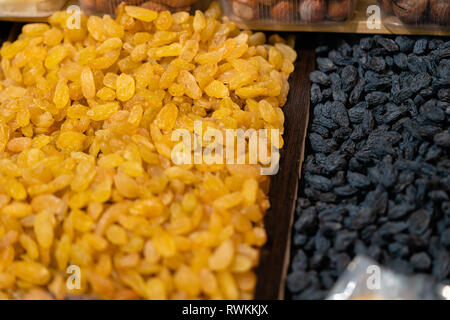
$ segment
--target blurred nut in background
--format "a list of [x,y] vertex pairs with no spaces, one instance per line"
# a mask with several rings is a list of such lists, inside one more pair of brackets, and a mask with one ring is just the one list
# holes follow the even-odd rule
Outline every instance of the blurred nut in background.
[[283,21],[290,20],[294,17],[294,12],[295,10],[294,5],[292,1],[281,1],[276,4],[271,10],[271,14],[274,19],[279,21]]
[[322,21],[325,17],[327,13],[327,5],[325,0],[304,0],[300,6],[300,15],[302,21],[310,23],[314,23]]
[[96,7],[96,0],[84,0],[82,1],[84,8],[85,8],[89,10],[94,10]]
[[110,1],[106,0],[94,0],[95,4],[96,2],[94,10],[108,13],[112,15],[115,13],[115,8],[120,4],[121,0],[114,0]]
[[450,0],[430,0],[430,16],[433,22],[435,22],[442,25],[450,25]]
[[170,12],[171,8],[168,6],[158,2],[149,1],[142,4],[141,7],[159,12],[169,10]]
[[380,0],[379,3],[381,7],[385,12],[385,13],[392,14],[393,14],[393,11],[392,0]]
[[343,20],[347,19],[350,15],[352,11],[353,4],[353,0],[329,0],[328,5],[328,17],[332,20]]
[[198,0],[159,0],[160,3],[167,5],[171,7],[186,7],[191,5],[197,1]]
[[190,7],[189,6],[185,7],[179,7],[173,8],[158,2],[148,1],[141,5],[141,7],[159,12],[166,11],[174,12],[183,11],[189,11],[190,9]]
[[[428,0],[393,0],[393,10],[397,17],[402,21],[406,23],[416,23],[422,20],[426,12],[428,5]],[[448,2],[450,0],[444,0]]]
[[259,17],[258,3],[257,0],[232,0],[232,7],[234,14],[245,20],[252,20]]
[[275,4],[279,1],[277,0],[259,0],[258,2],[263,5],[270,6],[276,5]]

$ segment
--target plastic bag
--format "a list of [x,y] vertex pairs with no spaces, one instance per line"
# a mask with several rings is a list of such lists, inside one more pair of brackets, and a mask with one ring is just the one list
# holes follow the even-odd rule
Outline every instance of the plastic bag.
[[352,18],[358,0],[256,0],[220,0],[225,16],[240,26],[247,26],[253,29],[296,31],[300,27],[314,27],[330,25],[338,25],[346,22]]
[[428,277],[423,275],[410,276],[402,275],[381,266],[374,261],[364,256],[357,256],[348,266],[346,271],[339,279],[328,295],[327,300],[430,300],[443,299],[450,300],[450,286],[446,285],[437,284]]

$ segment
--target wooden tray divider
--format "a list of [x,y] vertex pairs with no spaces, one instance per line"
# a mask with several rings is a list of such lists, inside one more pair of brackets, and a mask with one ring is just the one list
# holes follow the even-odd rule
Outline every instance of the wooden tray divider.
[[313,71],[315,63],[314,38],[311,34],[301,34],[297,36],[296,43],[298,57],[295,65],[295,69],[289,81],[290,85],[290,90],[287,103],[283,108],[285,120],[283,139],[284,145],[280,153],[281,157],[279,170],[277,174],[271,178],[269,196],[271,207],[267,212],[264,220],[268,238],[267,242],[260,252],[260,261],[257,270],[257,281],[255,293],[255,300],[284,299],[285,281],[290,259],[290,250],[291,232],[296,204],[299,175],[305,147],[305,141],[308,123],[310,100],[310,87],[309,74]]

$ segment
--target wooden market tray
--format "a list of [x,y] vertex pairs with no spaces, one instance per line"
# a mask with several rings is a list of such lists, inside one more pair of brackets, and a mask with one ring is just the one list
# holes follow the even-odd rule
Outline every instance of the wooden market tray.
[[[271,177],[269,196],[271,207],[266,214],[264,220],[268,238],[267,242],[260,252],[260,261],[257,270],[257,283],[255,293],[255,299],[265,300],[274,299],[283,299],[285,292],[285,282],[290,260],[291,234],[295,211],[301,166],[304,158],[305,144],[309,117],[310,99],[310,87],[309,74],[314,70],[315,62],[315,54],[314,47],[317,35],[313,33],[298,33],[296,37],[296,47],[298,55],[294,71],[289,79],[290,89],[287,102],[283,109],[285,117],[284,146],[281,152],[280,167],[277,175]],[[0,22],[0,43],[6,40],[14,40],[21,31],[22,23]],[[336,29],[335,25],[332,30],[322,29],[313,31],[330,32],[337,32],[368,33],[361,24],[353,22],[352,29]],[[361,4],[373,0],[360,0]],[[391,33],[387,30],[379,33]],[[424,30],[428,32],[433,30]]]
[[[310,95],[310,86],[309,75],[313,70],[315,64],[314,43],[313,34],[298,34],[296,38],[296,47],[298,55],[295,65],[295,70],[289,78],[290,88],[287,102],[283,108],[285,119],[283,139],[285,144],[280,152],[280,164],[278,173],[271,178],[269,196],[271,207],[266,214],[264,220],[268,238],[267,242],[260,252],[260,263],[256,271],[258,280],[255,292],[255,299],[283,299],[285,290],[284,284],[289,264],[291,232],[297,197],[297,190],[305,146],[305,141],[309,117]],[[0,21],[0,46],[5,41],[14,41],[20,33],[24,23]]]

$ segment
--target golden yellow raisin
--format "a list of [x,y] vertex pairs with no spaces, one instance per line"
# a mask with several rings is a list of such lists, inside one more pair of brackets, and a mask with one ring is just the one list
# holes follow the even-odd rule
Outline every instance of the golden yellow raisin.
[[38,242],[41,247],[46,248],[50,248],[53,241],[54,234],[52,218],[51,214],[46,211],[42,211],[36,215],[34,221],[34,231]]
[[130,16],[136,19],[146,22],[150,22],[154,20],[158,17],[158,13],[156,11],[150,10],[144,8],[133,6],[126,6],[125,8],[125,12]]
[[18,261],[13,263],[12,268],[14,275],[18,278],[25,281],[35,285],[45,285],[50,279],[50,273],[48,269],[40,263],[29,261]]
[[117,78],[116,83],[116,95],[118,100],[122,101],[126,101],[132,98],[135,92],[135,82],[133,78],[129,75],[123,73]]
[[81,72],[80,79],[82,91],[85,98],[90,99],[95,97],[96,91],[95,85],[94,76],[91,70],[88,66],[85,66]]

